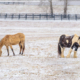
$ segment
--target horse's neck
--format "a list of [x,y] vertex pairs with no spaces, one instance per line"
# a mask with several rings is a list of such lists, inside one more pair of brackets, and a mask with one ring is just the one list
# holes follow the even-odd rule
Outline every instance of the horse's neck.
[[3,43],[3,38],[0,42],[0,50],[2,48],[4,44]]

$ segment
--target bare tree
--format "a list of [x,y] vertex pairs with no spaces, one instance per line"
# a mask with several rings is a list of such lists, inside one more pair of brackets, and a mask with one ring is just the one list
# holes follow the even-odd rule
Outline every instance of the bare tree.
[[[46,10],[48,7],[48,4],[50,9],[50,14],[53,15],[53,7],[52,0],[48,0],[48,3],[46,7],[47,7]],[[40,5],[46,5],[44,2],[44,0],[40,0]]]
[[53,7],[52,0],[49,0],[50,6],[50,12],[53,17]]
[[64,0],[64,15],[68,14],[67,13],[67,6],[68,0]]

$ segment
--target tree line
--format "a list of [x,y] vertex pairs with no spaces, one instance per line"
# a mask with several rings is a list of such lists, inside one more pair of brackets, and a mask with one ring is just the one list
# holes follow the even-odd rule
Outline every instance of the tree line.
[[[53,3],[53,1],[52,0],[48,0],[49,5],[50,9],[50,14],[53,15],[54,11],[53,6],[54,8]],[[64,15],[68,14],[67,13],[67,6],[68,0],[63,0],[64,2]],[[42,4],[44,0],[39,0],[41,1],[41,5]]]

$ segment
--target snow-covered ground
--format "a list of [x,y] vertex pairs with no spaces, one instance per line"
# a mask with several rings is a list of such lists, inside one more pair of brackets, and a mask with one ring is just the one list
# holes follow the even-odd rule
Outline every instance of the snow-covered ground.
[[[0,80],[79,80],[80,78],[80,49],[78,49],[78,53],[77,54],[78,58],[73,58],[73,53],[72,51],[71,58],[63,58],[58,58],[57,47],[58,39],[61,34],[66,34],[71,35],[76,34],[80,35],[80,22],[73,21],[69,22],[57,21],[0,21],[0,39],[2,39],[5,35],[10,34],[15,34],[19,32],[20,32],[24,33],[26,38],[25,43],[25,51],[23,55],[19,55],[19,47],[18,45],[14,45],[13,48],[16,55],[17,56],[13,56],[13,55],[10,48],[10,56],[7,56],[7,51],[5,46],[3,46],[2,51],[2,56],[0,58]],[[65,49],[65,57],[66,57],[67,53],[68,53],[69,49]]]

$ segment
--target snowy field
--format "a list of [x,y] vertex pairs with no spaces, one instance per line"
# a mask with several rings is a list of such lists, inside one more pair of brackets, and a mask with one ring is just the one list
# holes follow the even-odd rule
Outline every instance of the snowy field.
[[80,22],[72,21],[68,22],[64,21],[65,22],[61,21],[0,21],[0,39],[2,39],[5,35],[10,34],[15,34],[19,32],[24,33],[26,38],[25,43],[25,51],[23,55],[19,55],[19,45],[17,45],[13,46],[14,51],[16,56],[13,56],[13,55],[10,48],[10,56],[7,56],[7,51],[5,46],[3,46],[2,51],[2,56],[0,58],[0,80],[80,80],[80,50],[79,48],[77,54],[78,58],[73,58],[73,51],[70,58],[66,58],[66,56],[68,53],[69,49],[65,49],[65,58],[58,58],[57,47],[58,40],[60,35],[62,34],[66,34],[71,35],[76,34],[80,35]]

